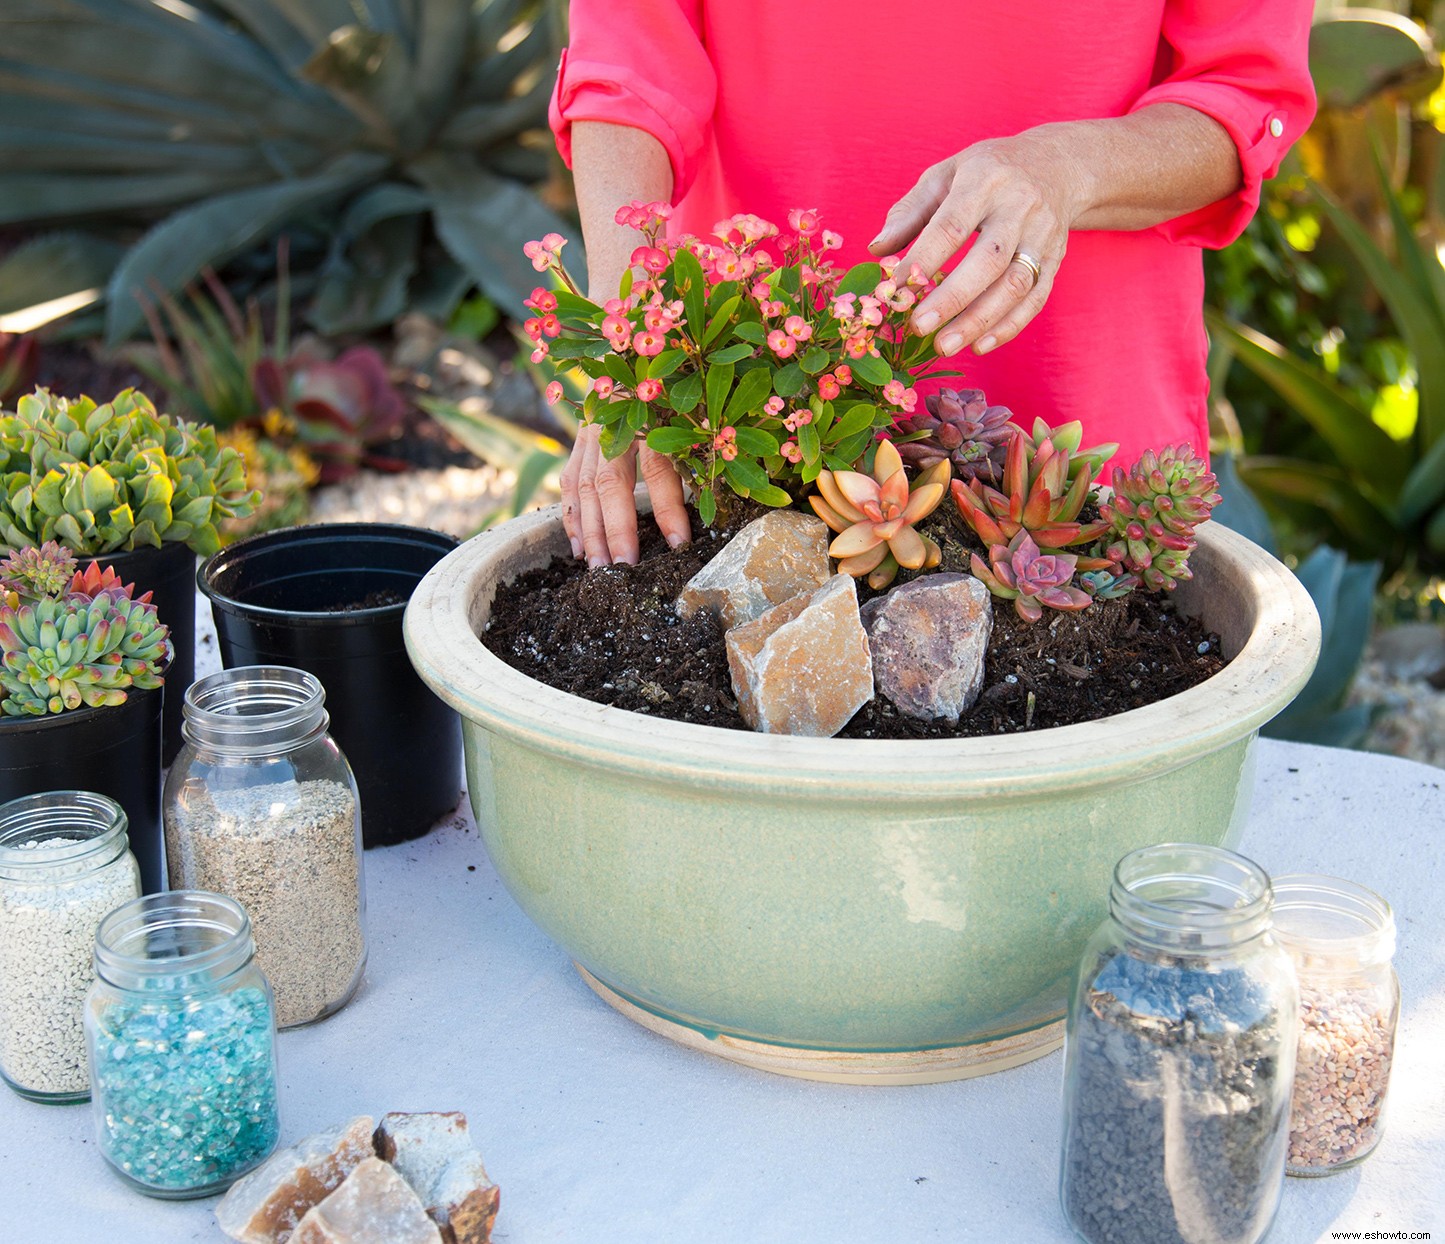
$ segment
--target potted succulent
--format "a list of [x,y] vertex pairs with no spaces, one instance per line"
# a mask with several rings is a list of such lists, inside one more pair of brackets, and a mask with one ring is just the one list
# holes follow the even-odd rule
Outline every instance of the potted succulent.
[[[92,557],[153,594],[157,610],[170,631],[175,655],[170,682],[182,692],[194,676],[195,555],[208,555],[221,546],[217,526],[222,520],[250,514],[260,495],[247,489],[243,459],[235,449],[218,446],[213,428],[161,415],[144,395],[128,389],[101,406],[86,397],[68,400],[37,389],[0,418],[0,551],[16,551],[54,540],[80,556]],[[168,764],[180,747],[181,695],[166,696],[164,759]]]
[[[1220,636],[1228,666],[1196,687],[1148,706],[1090,723],[986,738],[893,741],[752,734],[654,718],[578,699],[519,673],[480,643],[499,586],[570,552],[558,509],[526,516],[461,547],[426,577],[406,613],[407,646],[422,677],[461,714],[471,802],[491,859],[518,902],[576,961],[592,988],[633,1019],[692,1046],[790,1075],[884,1083],[950,1078],[1015,1065],[1058,1046],[1068,981],[1087,935],[1100,921],[1112,866],[1129,850],[1164,839],[1234,844],[1248,808],[1255,734],[1305,683],[1319,648],[1319,623],[1309,599],[1285,567],[1238,535],[1205,522],[1214,480],[1186,450],[1166,451],[1115,475],[1113,498],[1091,497],[1092,477],[1114,449],[1081,450],[1078,427],[1023,429],[971,392],[918,403],[908,379],[932,348],[903,334],[902,319],[922,283],[885,263],[830,273],[812,214],[794,214],[800,238],[779,244],[765,223],[740,217],[714,243],[662,241],[659,208],[632,206],[647,235],[620,299],[597,308],[571,286],[533,293],[537,355],[574,363],[594,377],[582,414],[603,425],[603,451],[618,455],[638,436],[677,459],[703,513],[727,507],[731,493],[777,507],[804,500],[836,533],[830,548],[840,570],[879,584],[937,563],[937,546],[915,527],[948,492],[982,547],[973,572],[1046,638],[1049,618],[1142,587],[1171,591],[1178,608]],[[560,237],[529,248],[538,270],[556,267]]]
[[123,584],[114,569],[92,561],[80,571],[72,553],[53,541],[12,552],[0,566],[0,801],[60,789],[84,788],[114,798],[128,814],[130,839],[147,893],[165,889],[161,823],[161,686],[172,653],[168,628],[160,622],[149,592],[136,596],[133,584]]

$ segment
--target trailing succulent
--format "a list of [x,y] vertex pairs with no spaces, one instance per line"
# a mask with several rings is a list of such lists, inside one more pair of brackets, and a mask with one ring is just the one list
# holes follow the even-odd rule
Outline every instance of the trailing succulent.
[[0,414],[0,544],[14,549],[56,540],[83,556],[181,541],[203,556],[219,549],[218,520],[249,515],[261,498],[247,489],[243,459],[235,449],[218,446],[214,429],[159,414],[147,398],[131,389],[100,406],[87,397],[67,401],[40,390],[19,400],[15,412]]
[[167,628],[159,622],[149,593],[135,598],[133,584],[123,584],[112,568],[102,570],[94,560],[83,571],[75,570],[74,555],[51,540],[39,548],[18,551],[0,563],[0,585],[6,593],[0,611],[0,711],[9,716],[46,715],[87,706],[117,705],[124,702],[129,688],[158,688],[171,655]]
[[951,464],[943,459],[909,483],[899,452],[889,440],[878,441],[872,473],[821,470],[817,478],[818,493],[807,498],[815,512],[838,535],[829,547],[829,554],[839,560],[838,571],[858,577],[866,576],[869,585],[879,590],[892,581],[900,568],[931,569],[939,564],[942,552],[934,541],[916,531],[914,526],[936,508],[944,497]]

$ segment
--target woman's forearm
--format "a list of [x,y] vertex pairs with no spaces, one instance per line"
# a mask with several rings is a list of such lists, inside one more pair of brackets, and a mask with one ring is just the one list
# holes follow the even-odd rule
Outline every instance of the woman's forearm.
[[643,130],[604,122],[579,121],[573,124],[572,151],[574,184],[588,257],[588,287],[591,298],[598,301],[615,296],[621,279],[640,240],[638,233],[614,220],[618,206],[634,201],[670,201],[673,185],[672,168],[663,144]]
[[1020,134],[1017,140],[1039,145],[1045,162],[1068,172],[1072,198],[1070,228],[1096,230],[1141,230],[1202,208],[1237,191],[1243,176],[1237,149],[1225,128],[1201,111],[1179,104],[1161,102],[1124,117],[1048,124]]

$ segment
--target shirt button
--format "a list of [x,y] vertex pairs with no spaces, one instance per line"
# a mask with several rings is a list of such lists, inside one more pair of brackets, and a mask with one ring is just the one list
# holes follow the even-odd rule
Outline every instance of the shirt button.
[[1282,136],[1284,129],[1284,122],[1277,116],[1270,119],[1268,127],[1270,133],[1273,137],[1278,138]]

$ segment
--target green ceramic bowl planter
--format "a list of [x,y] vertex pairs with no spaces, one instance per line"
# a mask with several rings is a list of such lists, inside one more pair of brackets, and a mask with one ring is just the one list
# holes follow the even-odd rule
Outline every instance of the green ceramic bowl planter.
[[1180,606],[1220,634],[1230,664],[1211,680],[1174,697],[1103,721],[1006,737],[908,742],[767,736],[654,719],[577,699],[516,673],[478,643],[497,585],[569,551],[557,507],[477,537],[445,558],[415,590],[405,620],[409,653],[423,679],[462,715],[470,798],[483,839],[501,878],[529,916],[573,957],[590,985],[623,1013],[686,1044],[769,1070],[817,1078],[893,1083],[955,1078],[1018,1064],[1058,1047],[1068,982],[1088,935],[1102,919],[1112,867],[1128,851],[1163,840],[1235,845],[1249,809],[1255,733],[1297,693],[1314,666],[1321,635],[1310,598],[1281,563],[1217,523],[1200,528],[1194,580],[1178,588]]

